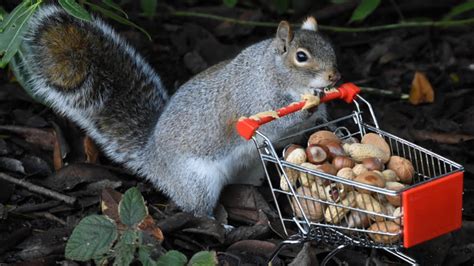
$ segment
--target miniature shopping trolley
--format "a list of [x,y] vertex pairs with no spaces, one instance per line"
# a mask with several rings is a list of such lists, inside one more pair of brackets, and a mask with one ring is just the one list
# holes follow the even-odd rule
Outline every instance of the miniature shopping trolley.
[[[430,151],[380,129],[370,103],[359,95],[360,89],[352,83],[346,83],[336,89],[330,91],[321,98],[321,102],[339,99],[356,106],[351,114],[277,140],[270,139],[258,129],[262,125],[276,119],[272,117],[262,117],[258,120],[247,118],[241,119],[237,124],[237,131],[245,139],[254,141],[266,174],[283,230],[287,237],[269,259],[273,259],[284,245],[312,240],[319,241],[334,247],[322,263],[323,265],[340,250],[347,246],[355,246],[382,249],[410,264],[416,264],[415,260],[402,253],[402,249],[411,247],[461,227],[462,219],[463,166]],[[392,155],[403,157],[412,163],[414,171],[413,181],[399,191],[370,185],[305,167],[285,160],[277,150],[292,142],[305,142],[312,133],[321,130],[331,130],[343,141],[354,137],[360,138],[369,133],[376,133],[388,143]],[[376,208],[375,204],[382,204],[389,197],[399,197],[400,205],[397,212],[386,208]],[[276,111],[280,117],[299,111],[304,106],[304,102],[298,102]],[[319,180],[317,184],[323,183],[324,189],[315,188],[314,184],[309,189],[303,189],[303,184],[309,180]],[[360,198],[357,204],[349,203],[349,198],[357,194]],[[370,117],[370,123],[365,122],[362,117]],[[344,191],[346,199],[338,196]],[[363,189],[368,196],[360,196]],[[314,211],[322,213],[315,218]],[[365,205],[360,207],[361,198]],[[298,178],[292,179],[296,172]],[[338,195],[334,198],[333,191]],[[363,109],[369,112],[364,114]]]

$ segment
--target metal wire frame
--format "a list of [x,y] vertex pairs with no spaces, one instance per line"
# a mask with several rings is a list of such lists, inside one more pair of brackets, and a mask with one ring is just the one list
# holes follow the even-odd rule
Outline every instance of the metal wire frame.
[[[347,225],[347,211],[377,219],[385,223],[399,219],[403,220],[403,213],[397,217],[380,212],[374,211],[374,203],[371,199],[367,204],[369,208],[362,208],[355,206],[348,206],[334,200],[328,200],[328,194],[308,195],[298,193],[294,185],[295,181],[289,177],[289,173],[297,173],[315,177],[336,185],[340,184],[353,190],[362,189],[369,191],[378,202],[388,196],[397,197],[405,190],[451,173],[462,170],[462,166],[454,162],[396,136],[380,130],[375,115],[371,106],[366,100],[358,95],[358,99],[368,107],[373,126],[363,122],[363,113],[358,102],[354,101],[356,109],[352,114],[342,117],[321,125],[293,134],[272,142],[265,135],[258,131],[253,139],[259,153],[285,234],[290,235],[290,229],[294,229],[299,232],[281,244],[299,243],[313,239],[337,246],[358,246],[383,249],[411,264],[417,263],[401,252],[401,233],[390,233],[379,230],[369,230],[363,227],[357,228],[352,228],[329,221],[313,221],[307,212],[308,204],[317,204],[325,206],[326,211],[331,205],[335,211],[335,217],[343,216]],[[416,172],[413,184],[400,191],[395,191],[363,184],[339,177],[312,170],[281,160],[275,149],[276,143],[281,143],[324,128],[333,128],[338,124],[349,122],[358,129],[351,131],[345,127],[336,128],[336,132],[342,139],[356,136],[361,137],[369,132],[377,133],[385,139],[389,145],[393,154],[409,159],[413,164]],[[268,170],[269,165],[274,165],[278,173],[288,186],[286,190],[274,187]],[[379,243],[372,240],[368,234],[375,234],[388,239],[395,237],[399,239],[386,243]],[[281,207],[281,198],[285,198],[287,202],[291,202],[292,213],[286,214]],[[282,246],[271,256],[276,256]],[[335,249],[333,256],[341,249]],[[301,179],[295,182],[303,183]],[[343,215],[338,212],[344,210]]]

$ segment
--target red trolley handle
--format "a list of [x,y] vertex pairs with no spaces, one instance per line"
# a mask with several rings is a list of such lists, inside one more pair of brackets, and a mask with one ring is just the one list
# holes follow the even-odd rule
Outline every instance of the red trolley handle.
[[[267,116],[265,117],[261,117],[259,121],[251,118],[245,118],[238,121],[236,125],[237,131],[240,136],[247,140],[250,140],[260,126],[277,119],[271,116]],[[347,103],[351,103],[360,91],[359,87],[352,83],[344,83],[338,88],[333,92],[326,93],[320,100],[320,103],[331,101],[337,99],[342,99]],[[301,110],[305,104],[305,101],[300,101],[279,109],[276,111],[279,117],[282,117],[287,115]]]

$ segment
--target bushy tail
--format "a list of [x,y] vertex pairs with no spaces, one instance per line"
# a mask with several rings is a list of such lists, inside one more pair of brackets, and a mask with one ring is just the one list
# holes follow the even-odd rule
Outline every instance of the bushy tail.
[[57,6],[45,6],[38,10],[30,21],[29,30],[24,43],[24,64],[23,69],[27,69],[29,78],[25,85],[56,110],[79,124],[105,151],[115,161],[125,163],[134,170],[139,170],[143,153],[149,141],[158,118],[168,98],[167,94],[159,78],[147,63],[114,31],[99,18],[93,18],[93,22],[84,22],[69,15]]

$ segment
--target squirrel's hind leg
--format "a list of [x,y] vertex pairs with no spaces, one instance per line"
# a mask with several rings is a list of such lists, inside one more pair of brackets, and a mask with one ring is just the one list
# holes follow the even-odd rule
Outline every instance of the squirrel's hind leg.
[[218,200],[223,187],[227,182],[227,174],[223,168],[216,162],[214,162],[200,158],[191,158],[184,160],[184,164],[172,164],[178,166],[168,170],[171,176],[157,178],[165,178],[157,182],[159,187],[162,187],[171,199],[184,211],[193,213],[198,216],[213,216],[213,210]]

